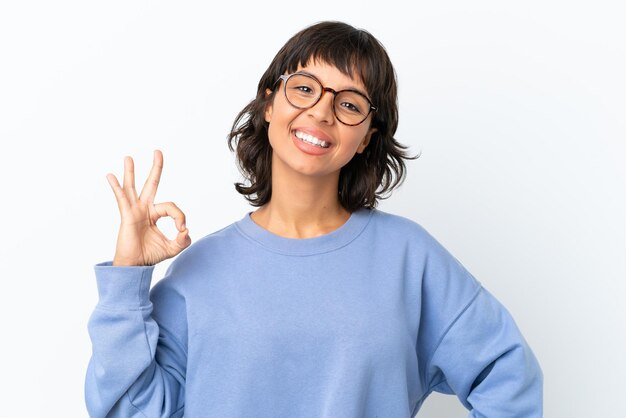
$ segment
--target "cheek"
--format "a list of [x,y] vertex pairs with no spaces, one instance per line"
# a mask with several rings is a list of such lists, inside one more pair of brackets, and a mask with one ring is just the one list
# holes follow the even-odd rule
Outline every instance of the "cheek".
[[264,117],[265,121],[265,122],[270,123],[273,119],[274,109],[276,104],[276,100],[275,98],[271,100],[265,105]]
[[302,111],[293,107],[278,100],[276,100],[270,111],[266,112],[266,121],[268,121],[268,115],[270,120],[268,134],[270,129],[276,133],[288,131],[290,125],[298,116]]
[[271,116],[271,121],[268,125],[268,130],[267,132],[270,145],[274,149],[276,144],[281,143],[288,139],[290,134],[289,129],[291,119],[283,112],[277,110],[279,109],[275,107],[272,115]]
[[367,133],[367,131],[365,130],[359,130],[359,132],[354,132],[349,136],[350,140],[349,141],[350,143],[352,148],[356,151],[357,149],[361,144]]
[[273,122],[269,124],[268,131],[268,141],[271,147],[274,148],[274,139],[276,135],[276,123]]

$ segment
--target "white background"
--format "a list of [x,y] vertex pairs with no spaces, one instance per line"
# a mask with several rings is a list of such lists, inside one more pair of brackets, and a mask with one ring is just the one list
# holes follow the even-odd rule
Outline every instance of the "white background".
[[[545,374],[545,417],[623,417],[623,377],[626,373],[625,305],[626,251],[626,122],[626,15],[622,1],[439,1],[396,4],[389,2],[229,2],[217,6],[208,2],[112,1],[3,2],[0,8],[0,172],[3,238],[0,242],[0,301],[2,380],[2,417],[86,417],[83,396],[84,374],[91,351],[86,322],[97,301],[93,264],[113,258],[119,220],[117,205],[105,177],[111,171],[122,181],[124,155],[135,159],[138,190],[143,186],[156,148],[164,152],[164,170],[156,201],[174,201],[185,213],[193,241],[241,218],[251,208],[232,186],[240,179],[225,138],[237,112],[254,96],[258,80],[282,44],[297,31],[320,20],[341,20],[371,32],[385,45],[398,73],[400,122],[396,138],[422,157],[408,163],[408,176],[403,186],[378,208],[411,218],[425,227],[509,309],[538,358]],[[431,395],[418,417],[464,417],[468,414],[454,396]],[[170,259],[156,266],[154,280],[162,278]],[[174,224],[168,219],[159,223],[171,238]]]

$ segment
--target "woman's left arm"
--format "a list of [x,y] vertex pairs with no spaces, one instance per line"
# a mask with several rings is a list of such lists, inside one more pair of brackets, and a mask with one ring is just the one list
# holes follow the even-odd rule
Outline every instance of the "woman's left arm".
[[425,371],[430,383],[429,391],[456,394],[465,407],[470,410],[469,418],[541,418],[543,410],[543,374],[536,358],[507,309],[490,293],[481,286],[473,299],[451,324],[439,342]]
[[420,285],[420,322],[416,348],[420,366],[420,376],[426,396],[433,391],[449,394],[455,394],[470,412],[469,418],[542,418],[543,400],[543,374],[536,357],[507,309],[445,248],[431,235],[422,228],[419,232],[421,252],[416,265],[421,266]]

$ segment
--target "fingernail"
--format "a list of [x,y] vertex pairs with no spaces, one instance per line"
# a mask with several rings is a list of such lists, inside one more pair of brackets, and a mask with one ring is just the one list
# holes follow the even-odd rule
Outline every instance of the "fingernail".
[[186,227],[185,223],[184,222],[181,226],[181,230],[183,230],[184,231]]

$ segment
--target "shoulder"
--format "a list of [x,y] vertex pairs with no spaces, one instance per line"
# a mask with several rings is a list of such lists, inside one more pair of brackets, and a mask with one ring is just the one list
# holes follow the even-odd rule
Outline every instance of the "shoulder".
[[409,255],[418,259],[420,263],[428,264],[453,265],[461,270],[465,270],[460,260],[420,223],[407,217],[382,211],[377,209],[373,215],[373,228],[376,240],[397,247]]
[[378,211],[377,218],[381,231],[387,229],[405,241],[394,241],[393,245],[399,247],[406,254],[408,264],[420,272],[422,293],[425,300],[436,301],[435,306],[448,303],[455,308],[462,306],[475,296],[482,285],[454,254],[450,251],[437,239],[419,223],[406,217]]
[[388,227],[392,229],[399,228],[421,228],[421,225],[417,222],[410,218],[389,212],[378,209],[373,209],[373,220],[380,225]]
[[440,245],[427,229],[418,222],[408,217],[380,210],[375,208],[372,218],[373,228],[375,229],[375,233],[383,235],[389,238],[400,238],[412,243],[431,246]]

